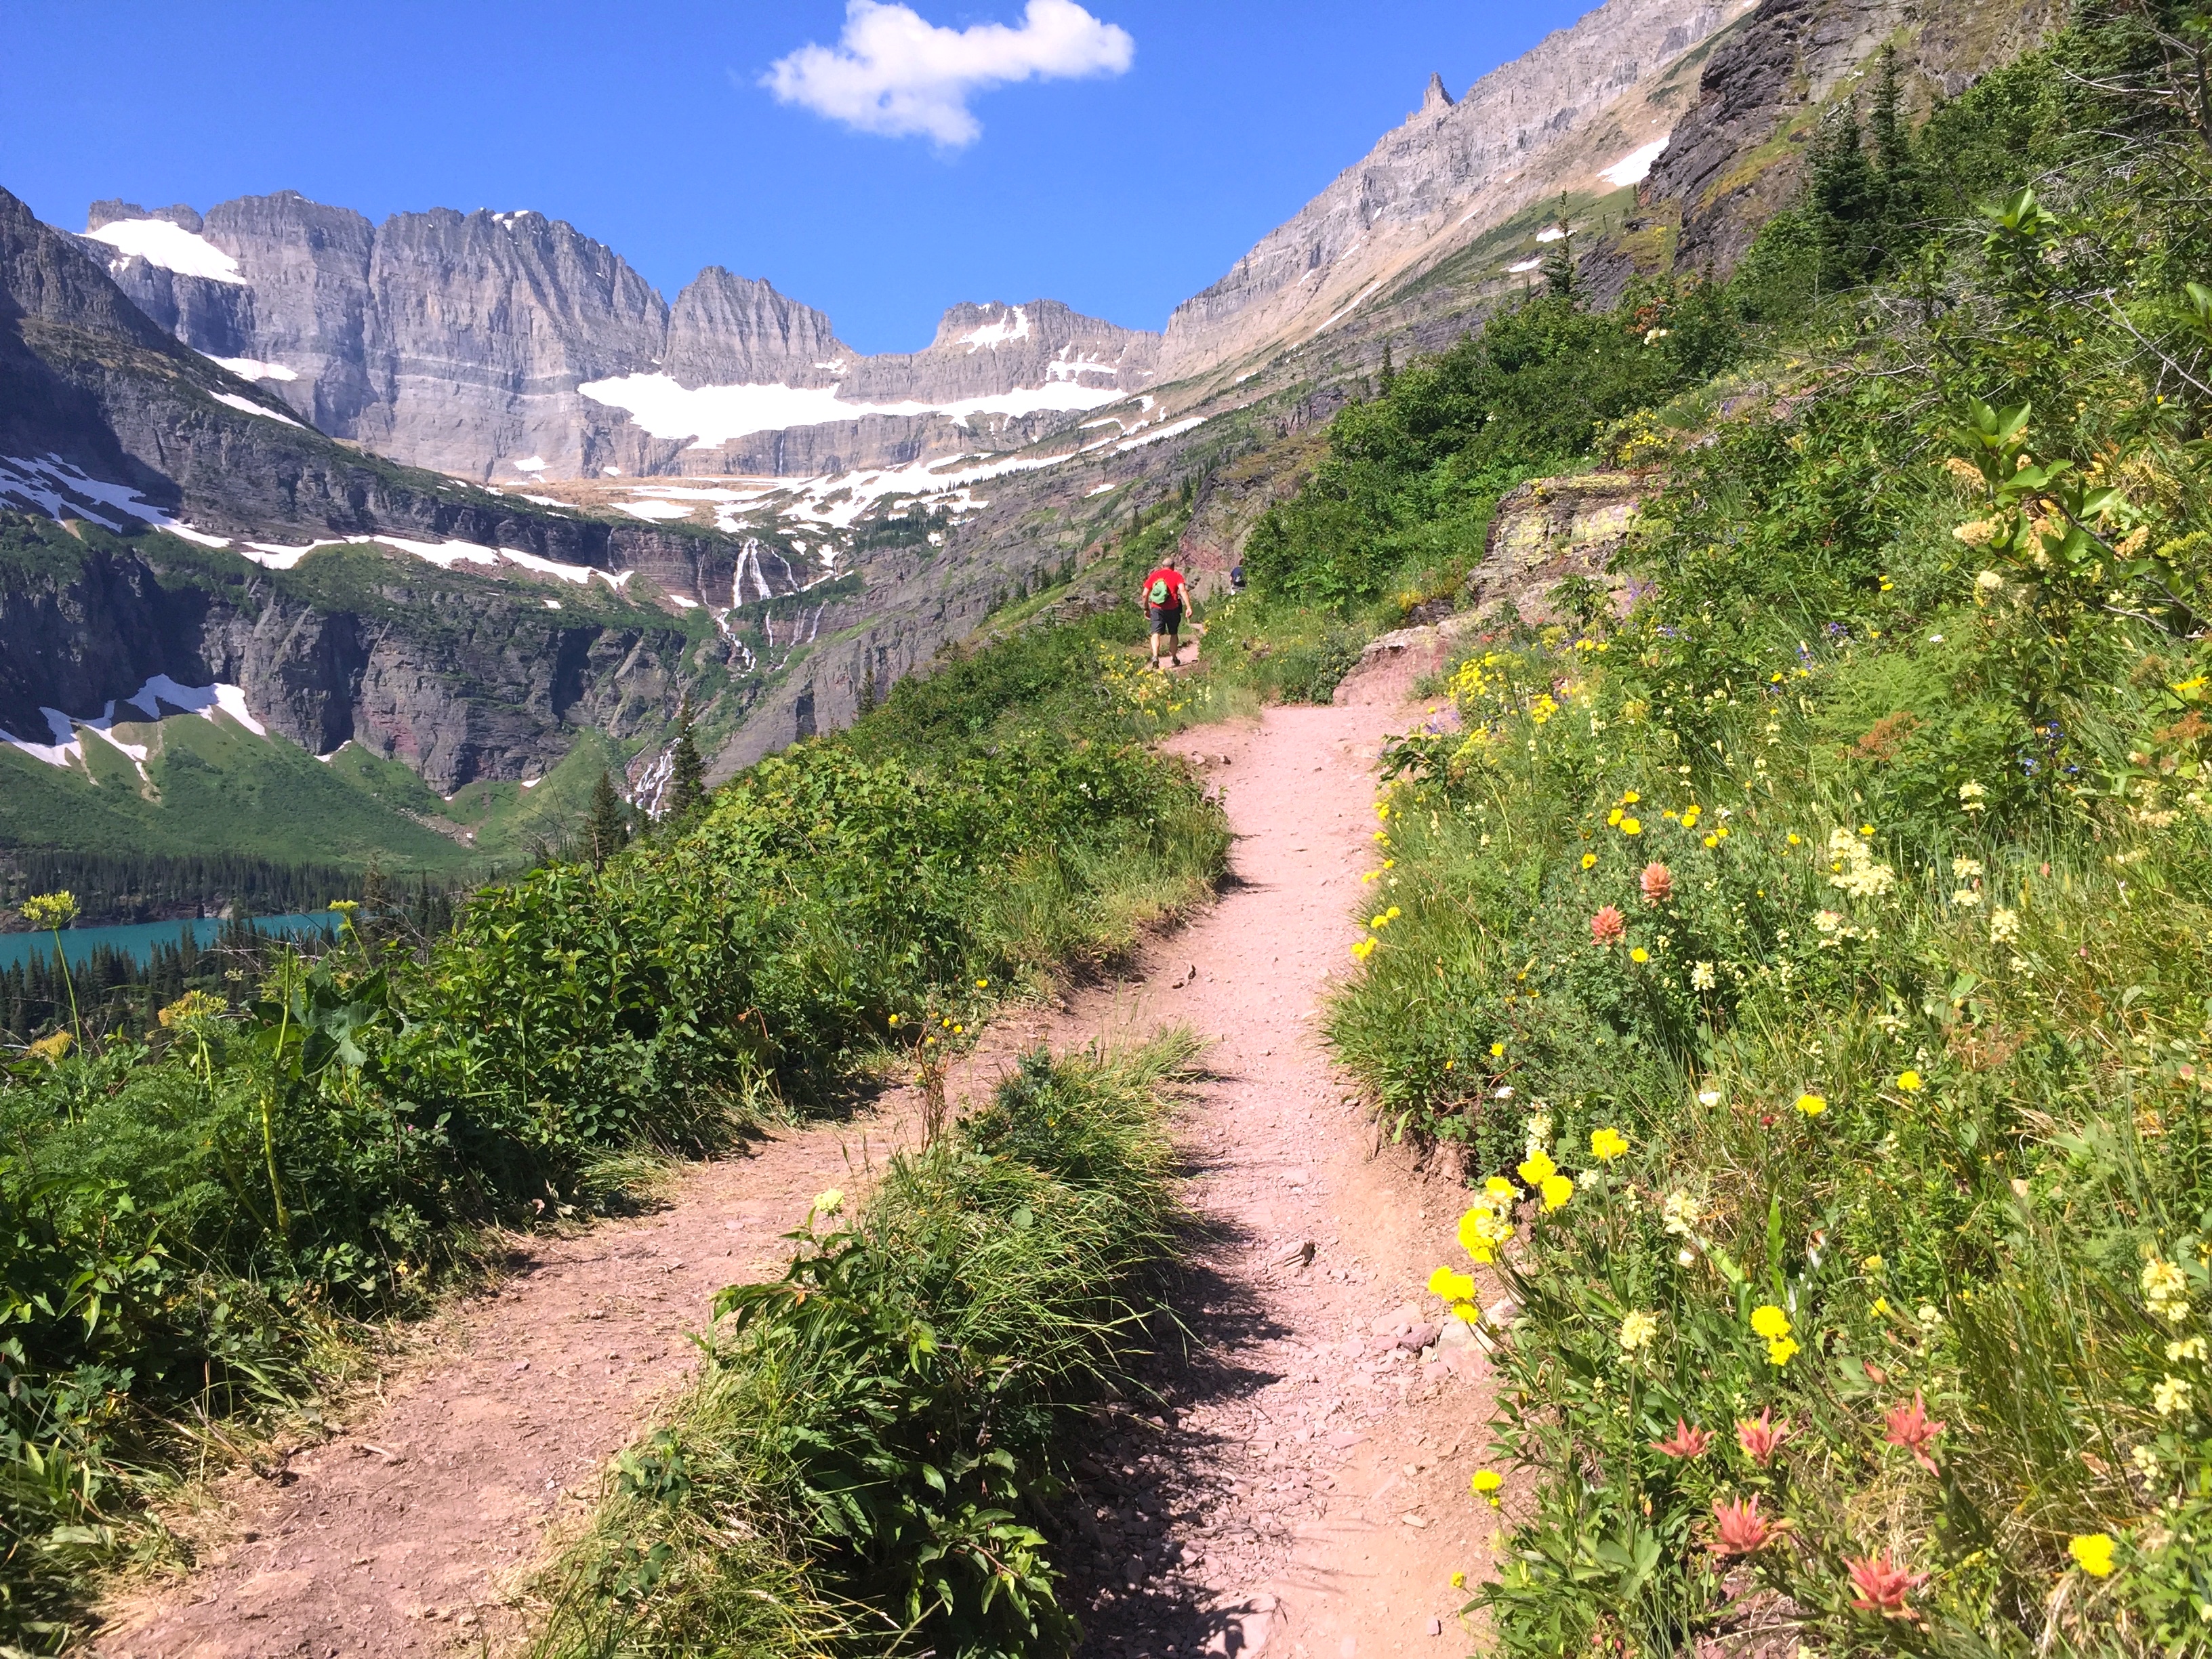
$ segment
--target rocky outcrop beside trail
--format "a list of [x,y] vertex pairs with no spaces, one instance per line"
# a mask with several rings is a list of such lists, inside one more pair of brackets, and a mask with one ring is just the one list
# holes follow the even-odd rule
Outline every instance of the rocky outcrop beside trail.
[[1486,616],[1510,605],[1524,621],[1541,623],[1564,619],[1564,611],[1553,594],[1560,583],[1572,578],[1587,578],[1616,592],[1624,583],[1610,573],[1611,560],[1626,541],[1642,501],[1661,486],[1654,474],[1600,471],[1581,475],[1528,481],[1500,499],[1487,536],[1484,557],[1466,579],[1467,595],[1476,615]]

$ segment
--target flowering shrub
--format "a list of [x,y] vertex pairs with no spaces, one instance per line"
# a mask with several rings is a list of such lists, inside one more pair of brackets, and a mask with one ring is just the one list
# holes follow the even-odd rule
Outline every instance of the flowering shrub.
[[[1938,116],[1930,143],[2010,136],[1970,155],[1998,173],[2074,145],[2141,144],[2048,201],[2014,192],[1947,250],[1934,307],[1877,289],[1842,299],[1760,374],[1782,401],[1748,397],[1684,453],[1616,568],[1633,602],[1571,629],[1497,625],[1448,677],[1462,729],[1396,746],[1376,897],[1401,909],[1333,1007],[1330,1032],[1401,1133],[1464,1144],[1474,1188],[1458,1234],[1483,1302],[1510,1293],[1492,1468],[1518,1462],[1531,1477],[1479,1600],[1504,1651],[2201,1654],[2212,1645],[2212,805],[2209,802],[2212,503],[2212,289],[2203,285],[2212,155],[2130,92],[2166,72],[2129,8],[2087,8],[2080,27]],[[2075,103],[2049,128],[2022,114],[2056,84]],[[2133,193],[2162,168],[2191,179],[2191,198]]]

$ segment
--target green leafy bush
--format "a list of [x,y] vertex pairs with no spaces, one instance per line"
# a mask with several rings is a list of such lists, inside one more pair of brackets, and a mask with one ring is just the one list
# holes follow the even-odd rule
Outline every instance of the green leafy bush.
[[[836,1221],[842,1194],[824,1194],[799,1234],[799,1252],[780,1280],[725,1290],[705,1372],[663,1428],[622,1458],[593,1530],[548,1576],[550,1614],[535,1652],[736,1650],[767,1617],[755,1592],[768,1580],[781,1607],[851,1607],[842,1631],[820,1620],[745,1650],[884,1652],[905,1647],[964,1656],[1072,1653],[1080,1632],[1058,1601],[1038,1501],[1054,1492],[1071,1415],[1115,1382],[1161,1312],[1153,1297],[1180,1223],[1163,1098],[1196,1051],[1187,1034],[1171,1034],[1119,1057],[1027,1055],[988,1105],[932,1147],[896,1158],[849,1227]],[[713,1540],[727,1534],[776,1541],[780,1554],[724,1556]]]

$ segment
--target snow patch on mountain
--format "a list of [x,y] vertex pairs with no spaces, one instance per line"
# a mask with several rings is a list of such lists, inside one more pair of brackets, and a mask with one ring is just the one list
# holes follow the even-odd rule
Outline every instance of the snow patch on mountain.
[[301,422],[287,415],[255,402],[240,394],[218,391],[209,393],[215,400],[240,411],[272,420],[306,430]]
[[210,360],[243,379],[255,381],[265,380],[288,383],[296,381],[300,377],[297,372],[282,364],[248,357],[226,358],[203,353]]
[[[112,730],[119,721],[155,723],[173,714],[197,714],[217,724],[222,714],[256,737],[268,738],[269,729],[252,714],[242,688],[220,682],[202,687],[186,687],[164,673],[149,678],[131,696],[106,702],[99,716],[78,717],[51,707],[41,707],[52,742],[42,743],[0,729],[0,745],[14,748],[44,763],[63,769],[85,764],[85,734],[94,735],[131,759],[142,781],[150,781],[145,768],[151,745],[126,742]],[[119,716],[118,710],[127,704],[138,714]]]
[[246,285],[237,260],[202,237],[167,221],[149,218],[117,220],[86,234],[117,250],[121,258],[111,263],[118,266],[133,256],[173,272],[237,286]]
[[1617,187],[1624,187],[1639,183],[1648,176],[1652,166],[1667,147],[1670,135],[1662,135],[1658,138],[1638,148],[1611,166],[1600,171],[1596,177]]
[[1022,388],[943,403],[867,404],[842,399],[832,387],[796,387],[779,383],[686,387],[667,374],[635,374],[583,383],[577,390],[587,399],[626,411],[651,436],[661,439],[691,438],[690,448],[712,449],[756,433],[884,416],[943,416],[963,422],[979,415],[1025,416],[1042,411],[1081,410],[1121,399],[1121,391],[1055,379],[1041,387]]
[[133,520],[210,548],[228,547],[229,539],[202,533],[144,501],[141,492],[92,477],[51,454],[43,460],[0,456],[0,502],[44,514],[58,521],[82,520],[119,533]]
[[968,345],[969,355],[980,349],[995,349],[1000,346],[1030,336],[1031,328],[1024,307],[1015,306],[996,321],[983,325],[959,337],[958,342]]

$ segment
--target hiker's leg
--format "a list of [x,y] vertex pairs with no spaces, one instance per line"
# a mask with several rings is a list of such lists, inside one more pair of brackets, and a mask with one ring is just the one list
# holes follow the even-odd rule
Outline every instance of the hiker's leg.
[[1152,665],[1156,668],[1159,665],[1161,644],[1164,636],[1157,631],[1150,635],[1150,659]]

